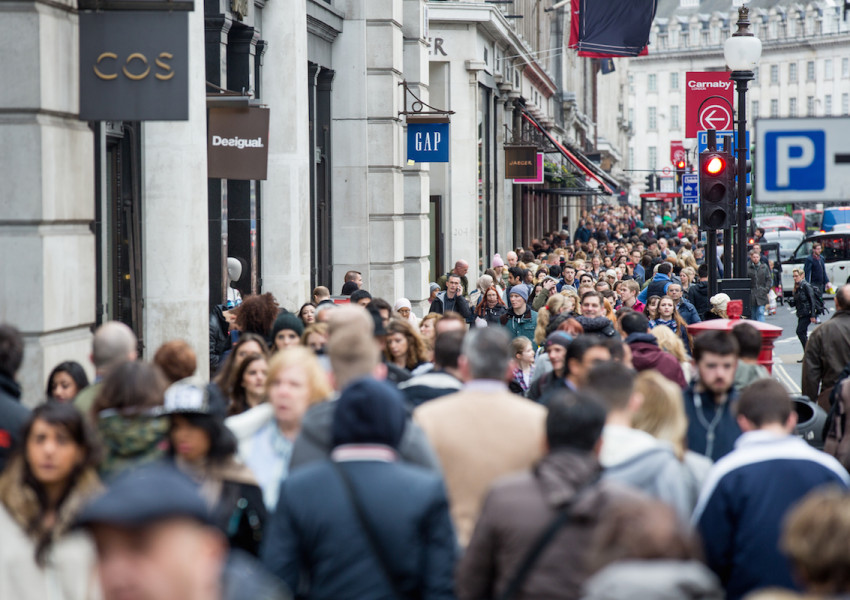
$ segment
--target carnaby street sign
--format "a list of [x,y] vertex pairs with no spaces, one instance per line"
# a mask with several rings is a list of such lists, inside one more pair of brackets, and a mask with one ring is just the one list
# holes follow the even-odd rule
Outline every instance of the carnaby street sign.
[[687,138],[697,138],[697,131],[732,129],[732,105],[734,94],[733,83],[729,78],[729,73],[724,71],[713,71],[709,72],[686,72],[686,130],[685,134]]

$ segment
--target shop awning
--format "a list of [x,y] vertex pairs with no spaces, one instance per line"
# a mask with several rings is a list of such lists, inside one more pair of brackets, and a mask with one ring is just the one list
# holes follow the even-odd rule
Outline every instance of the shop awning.
[[558,150],[562,155],[583,172],[592,179],[598,182],[606,194],[614,195],[618,187],[618,183],[606,173],[577,150],[573,149],[569,149],[559,142],[527,112],[523,111],[523,117],[546,137]]

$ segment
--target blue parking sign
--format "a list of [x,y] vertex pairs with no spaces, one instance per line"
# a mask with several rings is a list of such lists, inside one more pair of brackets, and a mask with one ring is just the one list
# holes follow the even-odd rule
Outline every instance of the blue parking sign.
[[825,188],[826,178],[826,135],[824,130],[797,130],[793,131],[770,131],[765,133],[764,143],[765,161],[765,190],[770,191],[820,191]]

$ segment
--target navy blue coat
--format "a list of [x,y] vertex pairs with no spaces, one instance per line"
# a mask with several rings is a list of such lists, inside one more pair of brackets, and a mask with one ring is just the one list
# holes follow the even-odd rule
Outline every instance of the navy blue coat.
[[[368,542],[342,481],[329,460],[306,465],[291,474],[282,484],[276,511],[265,534],[261,557],[267,568],[283,580],[299,597],[335,600],[355,599],[394,600],[393,592]],[[423,599],[453,599],[453,573],[457,552],[457,543],[450,516],[446,492],[441,477],[420,467],[402,463],[363,460],[338,463],[349,476],[386,555],[391,556],[393,572],[401,583],[402,592],[412,597],[417,589]]]
[[[684,407],[689,424],[687,434],[687,444],[689,449],[697,453],[702,454],[715,461],[732,451],[736,441],[741,434],[741,430],[736,419],[734,405],[737,400],[737,390],[732,389],[726,401],[718,407],[714,401],[713,395],[710,391],[699,392],[695,391],[695,381],[684,391]],[[713,431],[709,432],[709,426],[714,423]]]

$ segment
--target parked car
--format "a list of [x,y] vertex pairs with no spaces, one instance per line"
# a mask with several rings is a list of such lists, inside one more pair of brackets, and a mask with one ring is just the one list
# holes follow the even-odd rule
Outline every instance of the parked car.
[[806,237],[795,250],[790,258],[782,263],[782,283],[785,296],[792,294],[794,285],[792,273],[794,268],[802,269],[806,258],[811,255],[813,243],[817,240],[823,247],[822,255],[825,263],[827,277],[836,287],[850,282],[850,231],[823,233],[814,234]]
[[780,230],[765,233],[764,242],[773,242],[778,243],[780,259],[784,262],[791,258],[794,252],[806,236],[803,232],[792,230]]
[[798,209],[793,211],[793,218],[797,230],[805,234],[809,234],[819,232],[821,228],[823,216],[823,209]]
[[850,207],[833,207],[824,209],[823,214],[823,219],[821,225],[821,230],[824,232],[832,232],[837,226],[842,225],[850,224]]

